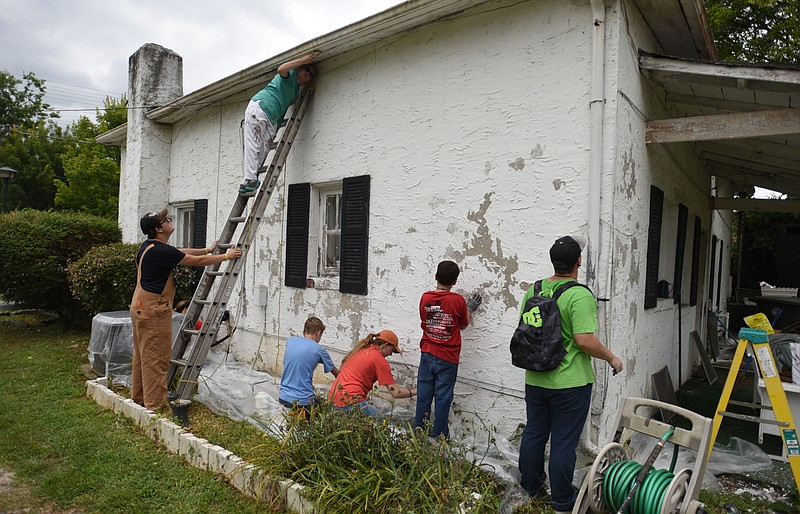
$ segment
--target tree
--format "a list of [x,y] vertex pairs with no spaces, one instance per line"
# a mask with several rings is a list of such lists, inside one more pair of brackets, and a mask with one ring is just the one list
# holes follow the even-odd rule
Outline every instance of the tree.
[[103,111],[98,109],[96,116],[97,123],[94,123],[84,116],[70,126],[69,133],[76,143],[63,155],[64,173],[64,180],[55,180],[55,206],[60,210],[69,210],[87,213],[111,219],[116,219],[117,213],[120,168],[119,163],[120,154],[117,147],[104,146],[96,142],[96,136],[126,122],[127,112],[124,95],[121,99],[105,98]]
[[38,78],[31,72],[22,75],[24,79],[20,80],[3,70],[0,74],[0,132],[5,134],[15,127],[20,128],[27,128],[49,119],[58,118],[58,113],[47,112],[50,106],[43,102],[45,91],[44,80]]
[[800,2],[796,0],[706,0],[706,6],[720,60],[788,64],[800,64]]
[[65,131],[52,120],[59,118],[57,113],[49,112],[50,106],[42,101],[45,91],[44,81],[35,77],[34,73],[26,73],[21,81],[6,71],[1,71],[0,76],[0,165],[10,166],[19,172],[15,179],[9,183],[9,208],[14,209],[26,208],[45,209],[52,207],[55,193],[54,179],[63,176],[61,156],[69,145],[65,140]]

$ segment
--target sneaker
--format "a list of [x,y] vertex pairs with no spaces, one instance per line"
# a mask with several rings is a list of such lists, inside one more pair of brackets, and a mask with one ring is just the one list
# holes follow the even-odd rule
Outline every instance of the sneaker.
[[240,185],[238,190],[240,194],[244,194],[253,192],[259,188],[260,184],[260,180],[247,180]]

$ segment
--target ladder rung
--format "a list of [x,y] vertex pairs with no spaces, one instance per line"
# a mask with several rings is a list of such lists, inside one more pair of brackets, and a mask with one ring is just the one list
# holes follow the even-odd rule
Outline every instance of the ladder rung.
[[756,416],[752,416],[729,412],[727,411],[718,411],[718,414],[723,415],[721,416],[729,417],[746,421],[757,422],[761,423],[774,425],[779,426],[789,426],[788,422],[774,420],[770,419],[760,418]]
[[174,359],[170,359],[170,363],[177,366],[184,366],[184,368],[187,364],[188,363],[184,360]]
[[197,299],[196,298],[195,303],[202,305],[210,305],[212,302],[212,300],[206,299]]
[[196,335],[200,333],[200,330],[196,329],[184,328],[183,331],[186,334],[192,335]]
[[232,217],[228,219],[229,222],[234,223],[241,223],[247,220],[247,216],[239,216],[235,217]]
[[221,276],[225,274],[225,272],[221,271],[215,271],[207,270],[206,273],[207,274],[211,276]]
[[734,400],[729,400],[729,405],[734,405],[756,409],[762,409],[773,410],[771,406],[762,404],[751,403],[738,401]]
[[235,245],[235,243],[218,243],[217,247],[221,249],[226,249],[233,248]]

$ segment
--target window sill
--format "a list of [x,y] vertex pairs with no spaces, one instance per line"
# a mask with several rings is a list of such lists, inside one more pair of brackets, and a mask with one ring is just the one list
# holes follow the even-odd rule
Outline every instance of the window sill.
[[325,277],[308,277],[307,282],[307,287],[313,288],[319,290],[330,290],[339,291],[339,276],[329,277]]

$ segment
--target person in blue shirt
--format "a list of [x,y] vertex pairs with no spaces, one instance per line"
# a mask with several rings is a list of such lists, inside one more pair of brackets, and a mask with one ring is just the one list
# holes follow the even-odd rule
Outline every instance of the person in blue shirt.
[[240,194],[252,193],[261,185],[257,177],[257,172],[272,145],[280,123],[289,107],[295,102],[299,95],[300,87],[312,81],[316,75],[316,69],[311,63],[320,53],[313,52],[295,60],[289,61],[279,66],[276,75],[269,84],[253,97],[246,108],[243,129],[244,150],[243,169],[243,182],[238,189]]
[[315,391],[312,380],[315,368],[321,363],[325,372],[338,376],[339,370],[334,364],[328,352],[319,343],[326,327],[318,317],[309,317],[305,323],[302,337],[294,336],[288,338],[284,355],[284,362],[279,395],[279,401],[285,407],[292,409],[302,409],[306,414],[310,414],[311,407],[316,401]]

